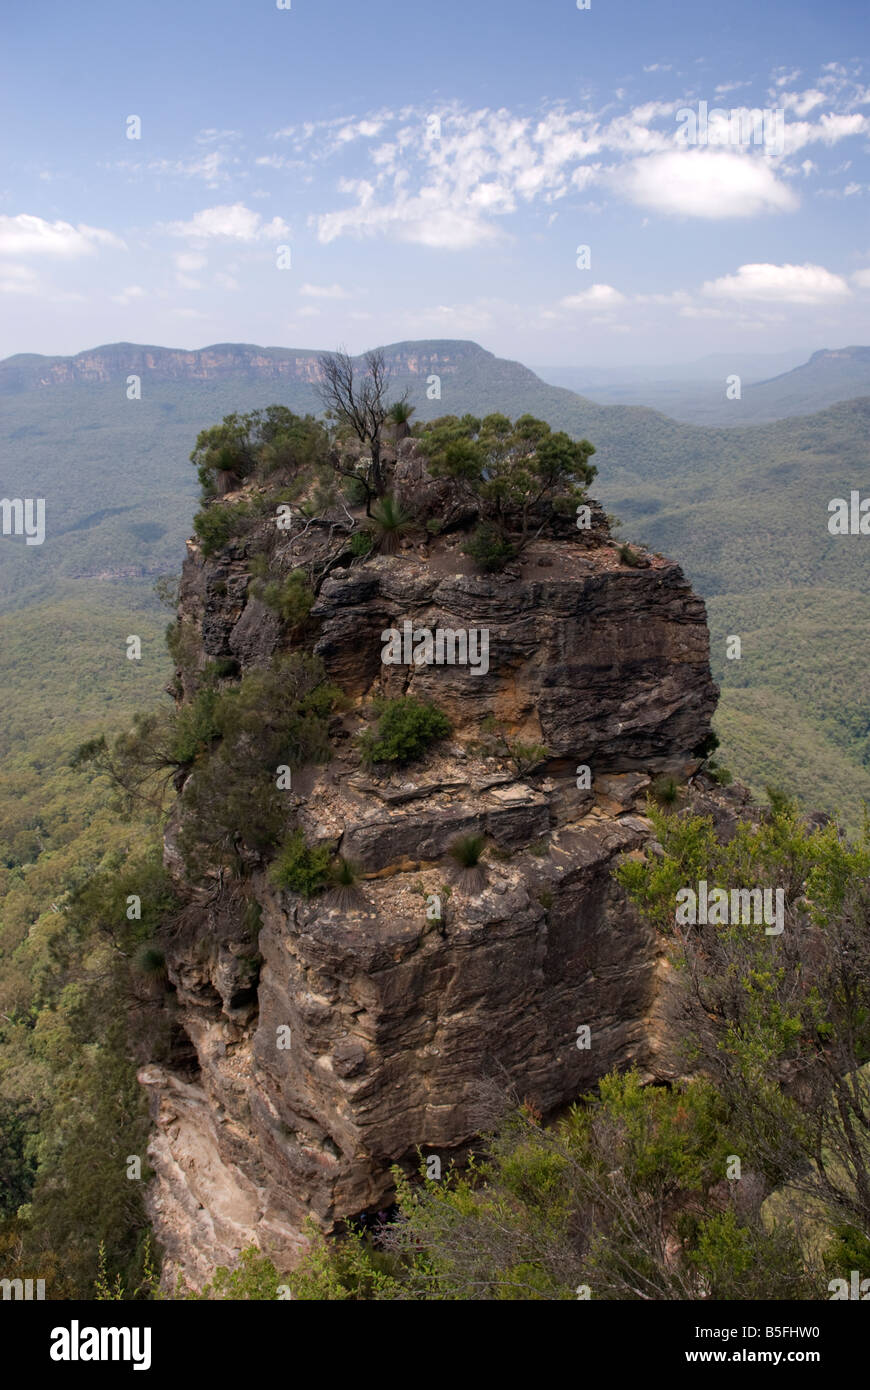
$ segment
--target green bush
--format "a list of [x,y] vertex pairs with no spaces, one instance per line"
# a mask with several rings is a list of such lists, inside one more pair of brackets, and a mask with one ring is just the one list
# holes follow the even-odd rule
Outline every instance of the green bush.
[[622,543],[619,547],[618,551],[621,562],[631,567],[638,567],[641,563],[641,556],[626,543]]
[[328,450],[328,436],[323,424],[310,415],[300,417],[282,405],[273,405],[246,414],[232,413],[217,424],[201,431],[189,459],[196,466],[205,497],[217,491],[218,474],[231,475],[239,481],[251,478],[265,479],[276,473],[293,474],[323,466]]
[[488,573],[501,572],[516,555],[516,548],[506,537],[498,526],[489,522],[483,522],[475,530],[463,548],[463,552],[471,557],[479,568]]
[[235,503],[213,503],[203,508],[194,518],[194,529],[204,556],[211,556],[226,546],[232,538],[243,532],[250,517],[250,510],[244,502]]
[[329,847],[325,845],[309,847],[301,830],[296,830],[286,840],[270,870],[270,876],[275,884],[280,888],[295,892],[308,899],[326,886],[330,870],[331,856]]
[[545,745],[529,744],[507,741],[510,755],[520,772],[526,771],[538,764],[549,756],[549,750]]
[[256,581],[253,588],[254,595],[281,617],[283,621],[294,627],[305,621],[315,601],[315,595],[309,584],[304,571],[297,569],[284,578],[266,583]]
[[247,566],[250,579],[258,581],[268,581],[270,576],[270,557],[265,551],[259,551],[249,557]]
[[202,684],[212,686],[218,681],[236,678],[239,674],[239,662],[234,658],[219,658],[206,664],[202,676]]
[[167,649],[175,666],[185,672],[194,670],[199,654],[199,633],[192,623],[174,619],[168,624],[165,635]]
[[719,785],[724,786],[730,785],[733,781],[733,775],[729,769],[721,765],[715,760],[712,759],[705,764],[702,770],[714,781]]
[[362,506],[366,503],[367,493],[362,479],[354,476],[342,478],[342,492],[347,505],[352,508]]
[[589,1285],[594,1299],[626,1301],[642,1295],[651,1300],[738,1299],[813,1297],[813,1287],[792,1237],[767,1232],[758,1217],[748,1216],[744,1225],[731,1212],[721,1213],[717,1189],[733,1137],[721,1098],[702,1080],[669,1088],[644,1086],[636,1072],[602,1078],[598,1090],[546,1128],[531,1103],[507,1113],[487,1139],[487,1152],[460,1171],[452,1165],[439,1181],[416,1181],[394,1168],[401,1219],[390,1227],[379,1251],[319,1238],[288,1277],[295,1298],[327,1299],[571,1301],[581,1284]]
[[325,679],[322,665],[317,659],[295,653],[276,658],[268,669],[249,671],[239,685],[220,690],[214,716],[220,740],[210,747],[208,757],[199,759],[184,791],[185,818],[179,838],[192,875],[201,867],[228,864],[241,870],[247,852],[260,856],[267,854],[286,826],[286,792],[276,786],[276,768],[281,765],[297,767],[307,762],[327,761],[330,755],[328,724],[337,692]]
[[190,764],[204,751],[219,734],[218,710],[220,695],[213,687],[208,686],[199,691],[191,703],[181,707],[175,715],[173,734],[169,749],[171,761],[180,765]]
[[258,1247],[252,1245],[242,1250],[237,1265],[232,1269],[226,1266],[217,1266],[210,1282],[204,1285],[201,1293],[189,1292],[184,1295],[186,1301],[273,1301],[278,1299],[282,1278],[269,1258],[261,1253]]
[[361,558],[369,554],[373,548],[374,540],[372,533],[367,530],[361,530],[353,533],[350,540],[350,549],[355,556]]
[[363,758],[366,763],[392,762],[403,764],[417,759],[435,742],[449,735],[452,727],[448,718],[433,702],[419,700],[411,696],[402,696],[376,702],[375,709],[378,716],[378,732],[368,731],[361,736],[360,743]]

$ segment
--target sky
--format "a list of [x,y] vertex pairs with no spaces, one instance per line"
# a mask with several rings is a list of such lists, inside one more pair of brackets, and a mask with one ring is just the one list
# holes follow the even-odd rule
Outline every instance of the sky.
[[142,0],[137,4],[45,0],[5,10],[0,95],[5,154],[0,171],[0,353],[71,354],[117,340],[189,348],[224,342],[357,351],[410,338],[463,338],[525,362],[572,365],[689,362],[711,353],[777,352],[870,343],[870,6],[866,0],[591,0],[583,10],[572,0]]

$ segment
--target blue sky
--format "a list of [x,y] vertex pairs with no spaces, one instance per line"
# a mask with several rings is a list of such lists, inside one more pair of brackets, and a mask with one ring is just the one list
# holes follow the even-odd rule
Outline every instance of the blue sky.
[[[526,362],[611,365],[687,361],[711,352],[768,352],[870,342],[870,74],[867,0],[710,0],[593,0],[585,11],[572,0],[438,0],[437,5],[391,0],[247,0],[58,3],[50,0],[5,13],[0,96],[6,153],[0,178],[0,352],[71,353],[118,339],[191,348],[224,341],[353,350],[406,338],[462,337]],[[131,115],[141,118],[141,138],[127,138]],[[754,134],[748,110],[768,113]],[[589,268],[577,266],[580,246],[589,247]]]

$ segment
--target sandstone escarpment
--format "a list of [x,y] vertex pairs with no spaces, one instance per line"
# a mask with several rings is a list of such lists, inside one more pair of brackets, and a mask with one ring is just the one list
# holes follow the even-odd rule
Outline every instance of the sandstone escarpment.
[[[286,796],[287,823],[358,866],[360,878],[349,900],[327,893],[306,898],[274,886],[264,861],[251,860],[241,886],[218,869],[203,883],[189,883],[180,839],[185,821],[185,785],[167,830],[166,860],[189,899],[185,921],[166,949],[178,1020],[195,1048],[197,1066],[143,1071],[154,1105],[152,1215],[170,1260],[194,1284],[253,1239],[286,1266],[294,1259],[309,1214],[324,1228],[391,1201],[391,1164],[416,1167],[418,1153],[462,1157],[481,1126],[481,1090],[493,1082],[552,1114],[610,1069],[636,1063],[650,1075],[665,1068],[657,1010],[662,971],[660,942],[628,906],[611,873],[620,856],[641,853],[652,837],[644,806],[652,779],[667,773],[685,781],[699,767],[715,702],[704,608],[672,561],[639,552],[626,564],[598,507],[588,532],[556,524],[501,575],[478,575],[461,548],[466,517],[445,498],[449,521],[435,536],[413,531],[396,554],[355,557],[348,544],[353,516],[297,517],[289,533],[278,532],[268,512],[209,558],[190,541],[182,585],[178,635],[180,693],[190,698],[209,663],[222,663],[229,683],[296,646],[315,653],[345,697],[333,720],[330,762],[297,770]],[[407,694],[434,701],[451,718],[452,734],[423,760],[397,770],[361,765],[357,735],[371,723],[373,697]],[[382,664],[383,633],[409,621],[415,629],[488,631],[488,667]],[[267,554],[270,576],[304,569],[317,593],[307,620],[291,629],[251,591],[251,558]],[[449,854],[457,835],[486,836],[483,876],[462,878]],[[435,486],[408,440],[397,465],[415,486]]]

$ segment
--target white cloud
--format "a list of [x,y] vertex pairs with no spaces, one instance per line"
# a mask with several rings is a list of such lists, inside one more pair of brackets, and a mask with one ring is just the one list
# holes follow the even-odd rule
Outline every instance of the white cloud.
[[865,288],[870,289],[870,269],[863,269],[854,273],[852,277],[853,283],[860,288]]
[[[797,167],[771,157],[779,153],[780,123],[772,136],[765,126],[766,144],[724,149],[721,143],[687,147],[680,143],[677,118],[682,98],[669,101],[648,101],[614,114],[612,103],[600,110],[553,105],[536,115],[519,115],[505,108],[470,110],[456,103],[431,110],[420,108],[305,123],[276,134],[292,140],[294,154],[313,166],[351,148],[356,158],[334,185],[347,203],[313,213],[308,221],[324,244],[344,236],[384,236],[428,246],[460,250],[504,240],[508,219],[528,205],[569,204],[574,193],[602,186],[660,213],[716,219],[795,210],[800,203],[788,180],[801,178]],[[773,94],[795,119],[783,121],[786,149],[793,152],[811,141],[831,145],[870,129],[870,119],[854,111],[858,97],[853,90],[836,92],[837,107],[813,122],[796,117],[815,111],[823,100],[821,83],[796,92],[787,89],[799,73],[780,72]],[[720,83],[717,94],[752,84],[744,81]],[[264,156],[260,164],[279,163],[283,156]],[[436,115],[441,126],[434,135],[430,123]],[[666,64],[650,64],[649,71],[666,70]]]
[[783,128],[785,154],[794,153],[808,144],[820,143],[832,146],[845,138],[870,133],[870,119],[860,113],[824,113],[816,123],[785,120]]
[[823,267],[811,264],[804,265],[757,263],[741,265],[735,275],[724,276],[704,284],[703,293],[714,298],[816,305],[823,305],[839,301],[851,294],[845,279]]
[[[227,158],[220,150],[213,150],[196,160],[158,160],[150,161],[147,167],[153,172],[191,178],[201,178],[207,183],[213,186],[226,180],[229,176],[224,167]],[[234,159],[233,163],[239,162]]]
[[335,299],[345,299],[350,297],[350,293],[337,283],[330,285],[318,285],[306,283],[301,286],[299,291],[300,295],[316,298]]
[[584,308],[593,308],[597,310],[618,306],[625,302],[625,296],[613,287],[606,284],[595,284],[590,288],[575,295],[563,298],[559,303],[564,307],[569,309]]
[[819,89],[811,88],[803,92],[780,92],[777,96],[777,101],[785,112],[794,111],[800,118],[827,99]]
[[68,259],[92,254],[100,247],[126,249],[123,241],[107,230],[80,224],[76,226],[64,221],[48,222],[37,216],[20,214],[16,216],[0,215],[0,255],[45,255]]
[[175,222],[168,224],[167,230],[173,235],[191,238],[222,238],[249,243],[261,240],[277,240],[290,234],[290,228],[280,217],[274,217],[270,223],[264,223],[260,213],[250,210],[242,202],[231,205],[221,205],[201,210],[188,222]]
[[146,291],[143,287],[136,285],[131,285],[122,290],[119,294],[112,296],[113,301],[121,306],[125,306],[139,299],[147,297]]
[[792,211],[799,205],[796,195],[779,180],[766,162],[748,155],[700,147],[684,151],[673,151],[637,160],[613,176],[617,187],[636,203],[663,213],[713,219],[752,216],[762,213]]
[[228,181],[231,176],[227,165],[238,166],[242,160],[236,155],[229,156],[222,150],[214,149],[193,158],[136,160],[128,159],[115,161],[105,167],[131,175],[149,174],[174,178],[202,179],[207,186],[214,188]]
[[[305,167],[305,161],[278,154],[256,156],[254,162],[256,166],[275,169],[300,169]],[[268,196],[262,192],[259,196]]]
[[516,116],[507,110],[467,112],[455,107],[436,112],[442,122],[440,139],[427,136],[426,113],[419,113],[416,126],[398,128],[391,140],[370,150],[372,176],[338,180],[338,191],[356,199],[352,206],[312,218],[322,243],[344,235],[389,234],[401,240],[453,250],[491,242],[504,235],[497,220],[538,199],[548,204],[595,180],[599,165],[586,162],[606,147],[631,149],[637,152],[667,147],[668,137],[647,127],[650,118],[665,111],[672,115],[673,105],[648,103],[600,128],[589,114],[554,110],[537,119]]
[[351,122],[339,129],[335,137],[337,141],[343,144],[347,143],[360,137],[371,138],[379,134],[383,127],[383,120],[361,120],[355,124]]
[[357,185],[358,199],[357,205],[342,212],[330,213],[314,218],[320,242],[327,243],[346,233],[360,236],[389,231],[399,239],[431,247],[452,250],[464,249],[497,239],[500,231],[477,212],[447,205],[439,186],[430,186],[413,197],[402,193],[390,203],[378,205],[373,200],[372,191],[367,191],[363,180]]

